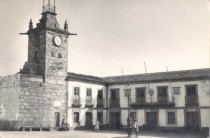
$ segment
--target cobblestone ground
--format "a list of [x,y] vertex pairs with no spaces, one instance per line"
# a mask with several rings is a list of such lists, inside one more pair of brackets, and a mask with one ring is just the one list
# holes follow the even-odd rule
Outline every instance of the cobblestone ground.
[[[70,131],[66,132],[60,131],[56,131],[44,132],[46,131],[40,132],[23,132],[13,131],[7,132],[9,131],[2,131],[4,132],[0,132],[0,138],[127,138],[127,137],[126,133],[122,132],[108,131],[102,131],[98,133],[96,133],[92,131]],[[138,138],[204,138],[204,137],[197,135],[188,134],[170,133],[165,133],[145,132],[139,134]]]

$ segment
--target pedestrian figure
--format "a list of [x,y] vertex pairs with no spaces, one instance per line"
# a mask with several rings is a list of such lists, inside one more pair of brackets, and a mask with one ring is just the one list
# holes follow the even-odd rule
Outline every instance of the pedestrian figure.
[[61,127],[66,131],[69,130],[69,126],[65,119],[66,118],[63,118],[61,123]]
[[136,120],[134,120],[133,123],[133,129],[136,135],[137,138],[138,136],[138,130],[139,132],[138,124]]
[[128,137],[132,136],[131,135],[132,131],[132,120],[129,116],[127,119],[127,125],[128,129],[127,127]]
[[100,121],[99,123],[98,119],[96,119],[95,131],[98,132],[99,132],[99,125]]

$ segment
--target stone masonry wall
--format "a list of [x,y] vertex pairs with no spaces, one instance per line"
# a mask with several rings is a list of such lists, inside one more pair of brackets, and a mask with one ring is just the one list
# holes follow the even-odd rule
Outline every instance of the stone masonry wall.
[[20,78],[20,74],[13,74],[15,75],[11,75],[0,78],[0,119],[3,120],[17,120],[18,118],[19,107],[18,109],[19,102],[19,90]]
[[17,129],[18,124],[19,108],[19,94],[20,74],[13,74],[15,75],[11,75],[0,78],[0,130],[12,130]]
[[[54,127],[55,125],[55,112],[60,112],[61,118],[66,118],[66,85],[65,83],[61,84],[58,82],[53,80],[49,81],[43,82],[43,78],[40,76],[31,75],[27,74],[21,74],[20,96],[20,106],[19,123],[19,127],[24,126],[30,126],[37,127],[41,126],[50,127]],[[59,107],[54,107],[54,102],[59,100],[61,102],[61,106]]]

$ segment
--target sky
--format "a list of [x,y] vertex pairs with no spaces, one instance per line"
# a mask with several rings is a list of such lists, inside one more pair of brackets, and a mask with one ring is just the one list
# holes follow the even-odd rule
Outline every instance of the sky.
[[[68,71],[82,74],[98,76],[110,76],[121,75],[121,68],[125,74],[134,74],[145,73],[144,63],[145,61],[148,73],[166,71],[166,65],[169,71],[205,68],[209,68],[209,27],[208,0],[56,0],[57,19],[61,27],[62,27],[66,18],[69,25],[69,31],[78,35],[69,37],[69,52]],[[40,21],[42,9],[42,0],[0,0],[0,76],[8,75],[17,73],[27,60],[28,37],[18,33],[23,33],[27,31],[30,18],[32,18],[34,25]]]

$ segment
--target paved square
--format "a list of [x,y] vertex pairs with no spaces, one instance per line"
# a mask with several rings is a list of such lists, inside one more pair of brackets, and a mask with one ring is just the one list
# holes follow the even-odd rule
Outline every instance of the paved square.
[[[44,132],[46,131],[40,132],[28,132],[10,131],[2,131],[4,132],[0,132],[0,138],[127,138],[127,134],[123,132],[109,131],[102,131],[98,133],[91,131],[70,131],[66,132],[62,131],[56,131]],[[170,133],[149,132],[144,132],[139,134],[138,138],[206,138],[203,136],[188,134]]]

